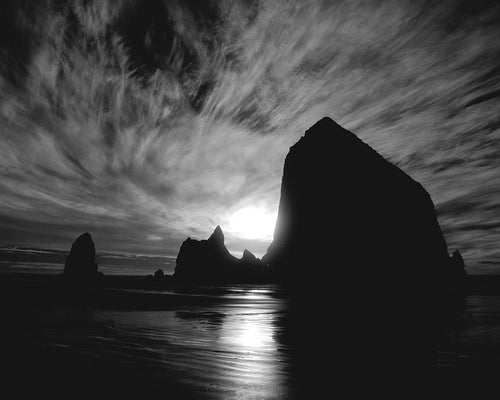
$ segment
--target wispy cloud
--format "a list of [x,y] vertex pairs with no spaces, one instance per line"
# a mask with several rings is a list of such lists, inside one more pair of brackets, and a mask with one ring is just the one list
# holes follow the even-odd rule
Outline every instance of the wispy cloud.
[[[230,216],[251,204],[276,214],[283,161],[289,146],[318,118],[329,114],[425,185],[437,204],[440,217],[450,247],[465,248],[465,257],[475,263],[493,256],[489,242],[500,238],[496,225],[481,223],[497,218],[500,157],[499,142],[500,71],[499,10],[495,2],[445,1],[437,3],[425,1],[222,1],[218,2],[160,1],[72,1],[64,3],[48,0],[13,9],[17,36],[27,44],[22,54],[6,43],[0,54],[0,152],[2,240],[52,240],[65,246],[80,230],[91,230],[102,247],[118,251],[122,247],[174,253],[185,236],[207,236],[216,224],[230,227]],[[266,240],[250,242],[228,232],[229,244],[236,252],[241,244],[262,254]],[[460,226],[476,226],[476,236],[464,238]]]

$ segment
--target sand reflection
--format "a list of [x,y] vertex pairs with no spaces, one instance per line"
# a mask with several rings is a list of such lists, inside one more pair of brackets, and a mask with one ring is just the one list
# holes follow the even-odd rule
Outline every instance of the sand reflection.
[[240,351],[254,351],[258,350],[267,351],[276,351],[276,345],[273,338],[274,325],[273,316],[265,313],[247,313],[240,315],[235,315],[228,319],[222,328],[223,330],[221,337],[222,344]]
[[[206,344],[192,350],[189,366],[190,384],[199,388],[206,398],[227,399],[231,398],[254,399],[276,398],[287,393],[287,372],[284,370],[287,364],[286,355],[279,351],[280,344],[276,341],[277,320],[282,311],[282,304],[267,289],[243,288],[231,288],[222,295],[223,303],[216,306],[216,310],[192,309],[176,312],[176,317],[192,335],[198,336],[198,343]],[[188,338],[190,334],[182,334],[178,338]]]

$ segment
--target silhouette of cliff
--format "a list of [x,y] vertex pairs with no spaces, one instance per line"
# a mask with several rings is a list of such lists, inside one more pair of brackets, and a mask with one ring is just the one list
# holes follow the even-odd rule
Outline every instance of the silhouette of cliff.
[[95,255],[96,255],[94,243],[90,234],[87,232],[79,236],[73,243],[69,254],[65,262],[64,275],[71,278],[83,279],[84,280],[98,277],[97,264],[95,261]]
[[190,238],[186,239],[182,244],[177,257],[174,277],[175,281],[188,283],[193,282],[221,283],[226,282],[254,282],[263,281],[268,278],[265,270],[260,261],[252,253],[247,250],[244,251],[243,257],[239,259],[230,254],[224,243],[224,235],[221,228],[218,225],[208,240],[194,240]]
[[288,284],[291,294],[291,332],[304,370],[298,375],[310,379],[301,386],[311,387],[312,382],[329,382],[328,372],[318,366],[318,353],[326,360],[334,360],[335,367],[345,378],[360,377],[384,383],[385,376],[399,376],[411,370],[430,368],[433,364],[435,338],[438,330],[438,314],[448,286],[456,283],[460,261],[456,255],[451,262],[431,198],[422,186],[359,139],[329,118],[324,118],[311,127],[299,141],[291,147],[285,161],[277,222],[273,241],[262,261],[272,270],[275,279]]
[[420,276],[432,277],[432,281],[444,284],[453,275],[445,241],[438,223],[433,203],[427,191],[416,181],[381,156],[352,133],[344,129],[329,118],[324,118],[307,130],[305,134],[290,150],[285,162],[278,216],[273,242],[269,248],[265,260],[280,280],[288,281],[301,280],[306,276],[313,280],[320,280],[329,275],[397,276],[412,281]]

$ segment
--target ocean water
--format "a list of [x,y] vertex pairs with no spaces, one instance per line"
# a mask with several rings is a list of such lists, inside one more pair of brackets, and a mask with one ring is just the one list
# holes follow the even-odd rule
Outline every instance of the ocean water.
[[[137,309],[133,310],[101,309],[82,307],[35,307],[22,313],[4,314],[3,343],[7,345],[8,360],[16,362],[17,373],[43,373],[48,376],[79,374],[142,381],[153,380],[178,393],[189,393],[193,398],[208,399],[268,399],[295,398],[296,383],[294,379],[295,361],[291,344],[286,340],[288,327],[284,321],[288,307],[285,296],[279,287],[268,285],[256,286],[227,286],[222,288],[206,287],[187,290],[141,291],[124,291],[133,294],[148,294],[168,298],[164,304],[173,304],[159,310]],[[459,305],[440,341],[437,356],[438,369],[450,371],[456,370],[499,367],[500,357],[500,296],[466,296],[463,303]]]

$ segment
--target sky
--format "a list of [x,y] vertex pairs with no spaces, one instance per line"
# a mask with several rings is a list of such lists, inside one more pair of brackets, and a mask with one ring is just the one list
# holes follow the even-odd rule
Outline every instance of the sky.
[[92,233],[98,251],[175,256],[184,238],[207,238],[218,224],[225,231],[227,247],[238,256],[245,247],[261,257],[272,240],[284,160],[290,146],[317,120],[328,115],[424,185],[432,197],[450,252],[460,248],[470,272],[500,272],[500,41],[500,7],[495,0],[404,1],[236,0],[232,1],[130,0],[115,1],[97,0],[5,0],[0,21],[0,246],[19,245],[67,250],[80,232]]

